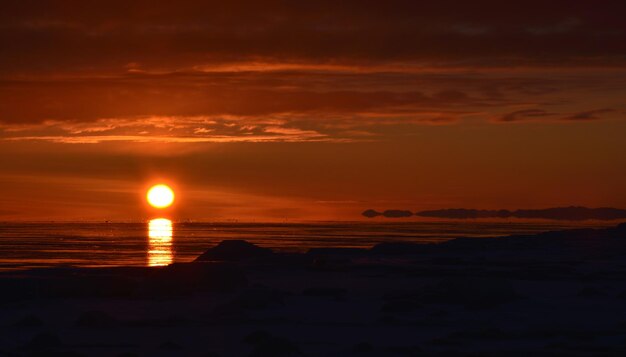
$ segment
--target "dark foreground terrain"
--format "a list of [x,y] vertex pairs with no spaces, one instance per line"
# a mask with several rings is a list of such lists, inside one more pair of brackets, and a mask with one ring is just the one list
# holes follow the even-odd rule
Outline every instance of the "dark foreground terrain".
[[2,273],[0,277],[0,355],[13,356],[538,356],[621,356],[626,354],[626,223],[610,229],[588,229],[486,239],[458,239],[434,245],[384,243],[367,250],[343,249],[314,249],[305,254],[280,254],[240,241],[226,241],[208,250],[194,262],[159,268],[54,269]]

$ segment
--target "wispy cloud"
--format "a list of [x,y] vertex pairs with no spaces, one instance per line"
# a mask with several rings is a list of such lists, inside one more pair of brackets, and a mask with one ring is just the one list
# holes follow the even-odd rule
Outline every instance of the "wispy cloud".
[[615,112],[615,109],[605,108],[603,109],[599,109],[587,111],[580,112],[567,116],[563,118],[565,120],[576,121],[597,120],[601,119],[602,115],[605,114]]
[[115,141],[148,142],[199,143],[204,142],[291,142],[314,141],[348,141],[353,139],[337,137],[332,137],[314,130],[305,130],[283,126],[285,122],[278,120],[255,121],[232,117],[210,119],[206,117],[145,117],[141,118],[103,119],[90,122],[77,122],[49,121],[39,124],[33,124],[25,126],[0,126],[4,133],[0,138],[9,141],[40,140],[61,143],[95,143]]
[[578,112],[571,114],[564,114],[555,112],[551,112],[543,109],[529,109],[517,110],[506,114],[496,119],[499,122],[514,122],[537,121],[554,121],[559,122],[588,121],[599,120],[606,116],[602,115],[616,112],[616,110],[608,108],[603,109],[587,110]]
[[522,110],[517,110],[510,113],[506,114],[497,120],[504,122],[511,122],[529,120],[535,120],[544,118],[549,117],[553,117],[559,114],[550,112],[542,109],[524,109]]

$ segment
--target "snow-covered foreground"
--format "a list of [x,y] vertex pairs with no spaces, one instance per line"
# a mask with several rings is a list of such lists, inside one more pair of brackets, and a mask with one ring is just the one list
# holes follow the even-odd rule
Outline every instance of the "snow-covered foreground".
[[626,345],[626,225],[611,229],[567,231],[533,236],[495,238],[491,240],[459,240],[433,246],[402,244],[380,245],[371,250],[318,249],[305,254],[278,254],[240,242],[227,242],[207,252],[199,262],[156,268],[56,269],[4,273],[0,279],[0,355],[17,356],[444,356],[624,355]]

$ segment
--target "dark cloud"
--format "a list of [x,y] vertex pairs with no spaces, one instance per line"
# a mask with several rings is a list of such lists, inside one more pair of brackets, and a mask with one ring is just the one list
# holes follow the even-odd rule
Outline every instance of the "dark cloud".
[[293,88],[283,88],[270,85],[259,87],[255,85],[220,83],[197,84],[181,82],[138,82],[93,80],[77,82],[23,83],[0,85],[0,122],[40,122],[46,120],[68,120],[85,121],[107,118],[146,115],[192,116],[197,115],[212,115],[262,116],[280,113],[310,113],[325,114],[360,113],[401,114],[431,110],[451,109],[460,105],[480,105],[481,100],[457,91],[446,91],[428,94],[410,88],[404,91],[381,90],[374,87],[367,90],[337,90],[328,86],[322,91]]
[[406,61],[438,66],[507,66],[511,64],[536,65],[571,65],[586,63],[623,66],[623,59],[626,54],[626,26],[621,16],[626,11],[626,5],[619,1],[581,2],[562,1],[513,3],[489,0],[468,3],[456,1],[414,1],[402,0],[383,2],[337,1],[293,2],[271,1],[260,4],[255,1],[187,1],[171,3],[156,3],[149,1],[47,1],[4,1],[0,24],[3,30],[0,36],[0,63],[5,74],[36,71],[118,69],[133,63],[152,68],[180,68],[209,63],[229,63],[248,59],[294,60],[312,63],[361,63]]
[[605,114],[615,112],[615,109],[605,108],[603,109],[581,111],[571,115],[563,116],[558,113],[552,112],[542,109],[529,109],[513,111],[497,119],[497,121],[504,122],[516,122],[520,121],[543,120],[547,119],[569,121],[589,121],[602,119],[602,115]]
[[610,113],[615,111],[614,109],[607,108],[603,109],[600,109],[588,111],[579,112],[569,116],[563,118],[563,120],[577,121],[596,120],[601,119],[602,114]]
[[557,115],[556,113],[552,113],[542,109],[526,109],[524,110],[518,110],[507,114],[498,119],[498,121],[505,122],[511,122],[527,120],[534,120]]

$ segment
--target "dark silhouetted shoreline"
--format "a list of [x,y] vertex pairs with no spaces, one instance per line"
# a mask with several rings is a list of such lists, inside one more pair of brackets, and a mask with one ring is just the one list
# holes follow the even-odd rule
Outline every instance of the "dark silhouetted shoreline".
[[485,210],[458,208],[419,211],[414,214],[407,210],[387,210],[380,212],[373,209],[367,209],[361,214],[366,217],[371,218],[382,216],[389,218],[399,218],[415,216],[433,218],[468,219],[497,218],[545,219],[554,220],[569,220],[573,221],[592,220],[615,220],[626,219],[626,210],[622,209],[606,207],[598,208],[590,208],[578,206],[572,206],[568,207],[560,207],[541,209],[529,209],[507,210],[503,209],[499,210]]

